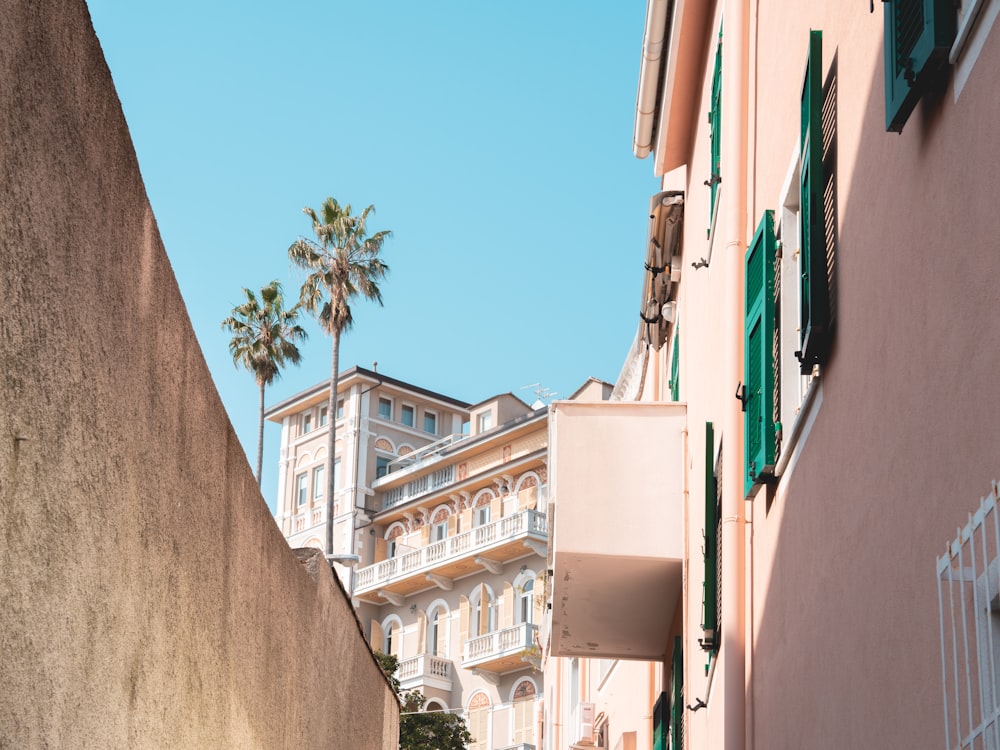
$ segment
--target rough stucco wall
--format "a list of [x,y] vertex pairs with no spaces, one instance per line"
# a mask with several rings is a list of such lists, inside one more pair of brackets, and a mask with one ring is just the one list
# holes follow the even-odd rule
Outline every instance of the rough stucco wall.
[[0,328],[0,718],[0,748],[291,748],[296,747],[391,748],[396,746],[398,707],[359,633],[349,602],[326,567],[313,579],[287,547],[261,497],[202,358],[152,216],[126,125],[85,5],[81,0],[3,0],[0,9]]

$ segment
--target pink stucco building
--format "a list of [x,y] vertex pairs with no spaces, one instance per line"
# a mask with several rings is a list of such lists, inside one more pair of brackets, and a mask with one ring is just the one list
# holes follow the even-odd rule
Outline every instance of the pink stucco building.
[[610,748],[973,748],[996,746],[1000,708],[1000,585],[994,479],[1000,478],[1000,405],[993,380],[1000,367],[998,144],[1000,37],[998,0],[838,2],[648,0],[632,149],[662,178],[661,191],[635,210],[649,214],[648,242],[612,262],[632,263],[642,284],[638,332],[610,403],[555,403],[550,418],[551,615],[540,635],[546,655],[544,749],[594,745]]

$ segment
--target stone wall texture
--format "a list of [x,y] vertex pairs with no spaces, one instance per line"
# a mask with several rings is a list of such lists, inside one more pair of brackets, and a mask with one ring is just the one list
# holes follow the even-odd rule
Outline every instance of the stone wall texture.
[[202,357],[151,211],[124,117],[83,0],[0,0],[0,567],[0,748],[395,748],[399,707],[361,636],[349,599],[326,567],[313,561],[313,576],[288,548],[263,501]]

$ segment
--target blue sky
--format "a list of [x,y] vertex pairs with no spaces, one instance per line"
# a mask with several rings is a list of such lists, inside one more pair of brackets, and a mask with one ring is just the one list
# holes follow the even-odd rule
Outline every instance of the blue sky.
[[[158,225],[207,363],[239,437],[251,458],[256,452],[257,390],[250,374],[234,368],[220,322],[251,288],[279,279],[293,298],[303,278],[287,261],[287,245],[312,229],[301,210],[332,196],[359,209],[375,204],[371,229],[394,232],[383,251],[392,272],[383,285],[384,308],[360,301],[354,307],[355,327],[342,339],[341,368],[378,362],[378,371],[473,403],[504,391],[534,400],[526,385],[537,383],[565,398],[590,376],[615,381],[637,326],[648,198],[657,188],[650,161],[638,161],[630,152],[645,3],[525,1],[353,2],[306,0],[274,2],[89,0],[92,18],[116,85]],[[301,366],[288,368],[267,392],[268,405],[329,377],[330,341],[309,318]],[[265,435],[263,495],[274,509],[280,428],[270,425]]]

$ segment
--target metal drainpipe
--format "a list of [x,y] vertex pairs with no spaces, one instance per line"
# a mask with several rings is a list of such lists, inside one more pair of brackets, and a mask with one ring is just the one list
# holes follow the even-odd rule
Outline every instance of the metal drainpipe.
[[724,278],[724,352],[723,359],[725,412],[722,527],[722,608],[725,618],[722,627],[721,657],[723,669],[724,749],[745,750],[747,729],[746,716],[745,568],[745,514],[743,485],[743,419],[740,402],[732,397],[732,388],[743,380],[743,286],[747,221],[747,131],[749,0],[724,0],[724,18],[722,76],[722,123],[721,162],[723,175],[722,192],[722,240],[726,243],[721,272]]

